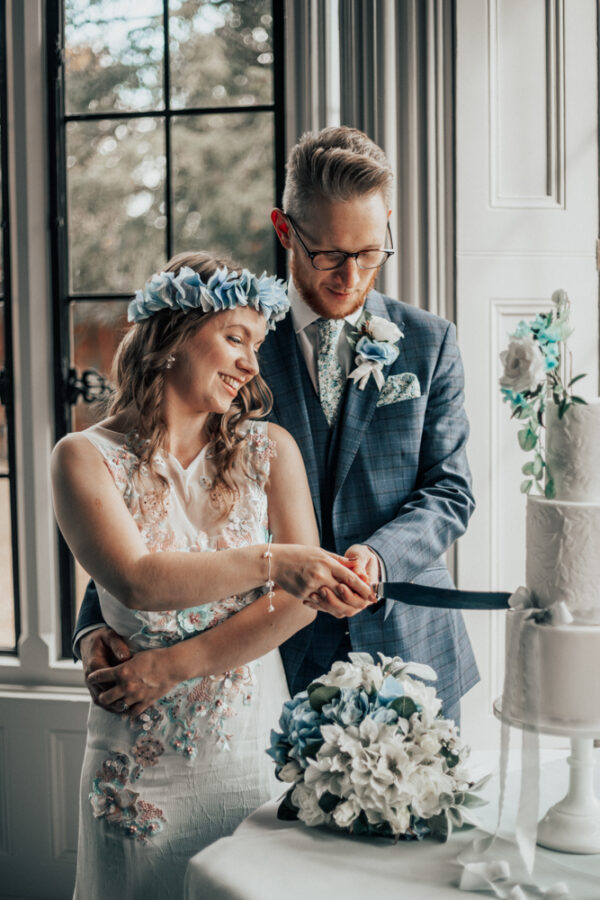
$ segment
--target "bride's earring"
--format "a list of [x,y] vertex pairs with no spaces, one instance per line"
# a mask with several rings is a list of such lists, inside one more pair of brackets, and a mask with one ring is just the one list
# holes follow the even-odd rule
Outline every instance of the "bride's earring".
[[173,365],[175,362],[176,358],[173,354],[169,354],[169,355],[166,360],[165,367],[167,369],[172,369]]

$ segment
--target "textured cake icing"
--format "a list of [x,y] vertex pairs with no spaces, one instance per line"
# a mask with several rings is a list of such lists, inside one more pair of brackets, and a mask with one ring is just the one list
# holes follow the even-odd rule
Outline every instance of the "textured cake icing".
[[574,618],[571,624],[557,625],[547,621],[538,621],[526,611],[509,611],[506,624],[506,676],[501,712],[510,720],[538,727],[542,730],[600,735],[600,399],[585,405],[570,407],[560,421],[553,403],[546,410],[546,463],[555,485],[556,499],[529,495],[527,504],[526,553],[526,584],[534,608],[547,609],[562,601]]
[[526,584],[532,595],[535,606],[546,608],[560,601],[565,602],[577,623],[600,624],[600,503],[580,503],[550,500],[540,497],[528,497],[527,516]]
[[552,402],[546,409],[547,436],[546,441],[546,461],[554,482],[557,499],[586,502],[600,502],[600,398],[585,405],[572,405],[562,419],[558,419],[558,408]]
[[570,407],[562,419],[558,419],[555,404],[549,404],[547,411],[547,466],[555,485],[556,499],[551,500],[537,496],[528,496],[526,540],[526,586],[531,591],[536,607],[545,608],[564,600],[577,623],[600,624],[600,400],[586,405]]

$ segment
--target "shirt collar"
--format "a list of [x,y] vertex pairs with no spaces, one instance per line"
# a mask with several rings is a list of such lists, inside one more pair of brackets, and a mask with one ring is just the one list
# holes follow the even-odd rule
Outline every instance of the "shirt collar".
[[[296,334],[303,331],[320,317],[315,311],[311,309],[300,295],[294,284],[291,277],[288,282],[288,298],[290,302],[292,322]],[[355,326],[364,308],[362,307],[344,318],[351,326]]]

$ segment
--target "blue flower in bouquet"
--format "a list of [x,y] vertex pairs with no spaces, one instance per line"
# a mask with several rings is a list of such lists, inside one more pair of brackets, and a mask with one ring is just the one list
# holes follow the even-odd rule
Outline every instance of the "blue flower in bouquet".
[[363,690],[341,687],[339,695],[323,706],[321,710],[321,715],[324,720],[346,726],[359,723],[368,714],[370,707],[369,695]]
[[307,691],[298,694],[292,699],[285,702],[279,722],[281,733],[271,731],[271,748],[267,751],[279,767],[289,758],[297,761],[302,767],[307,765],[306,759],[322,741],[320,730],[320,715],[310,704]]

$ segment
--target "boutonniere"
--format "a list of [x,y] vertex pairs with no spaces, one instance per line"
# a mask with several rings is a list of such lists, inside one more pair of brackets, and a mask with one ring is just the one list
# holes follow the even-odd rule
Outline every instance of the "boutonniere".
[[380,391],[385,382],[382,370],[384,366],[391,365],[397,358],[399,354],[398,341],[404,337],[404,333],[394,322],[379,316],[373,315],[364,311],[357,323],[356,329],[346,338],[357,354],[355,360],[356,368],[349,373],[349,378],[357,382],[359,390],[364,390],[370,376],[372,375]]

